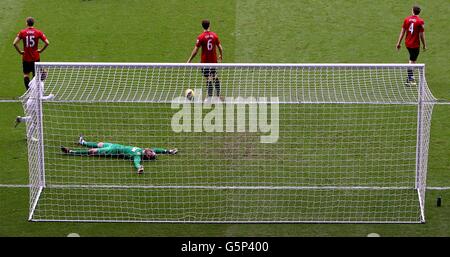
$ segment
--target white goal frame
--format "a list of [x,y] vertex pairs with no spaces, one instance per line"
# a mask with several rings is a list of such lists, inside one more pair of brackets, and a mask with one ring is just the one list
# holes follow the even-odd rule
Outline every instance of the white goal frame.
[[[27,119],[26,125],[27,129],[29,176],[30,188],[29,221],[65,221],[88,222],[126,222],[213,223],[382,223],[425,223],[425,199],[428,152],[432,110],[436,100],[431,93],[426,82],[424,64],[284,64],[221,63],[217,64],[179,63],[84,63],[62,62],[38,62],[36,66],[36,76],[31,87],[21,98]],[[350,95],[358,90],[346,92],[333,99],[328,96],[323,99],[295,97],[291,95],[281,96],[277,104],[301,106],[306,105],[330,105],[381,106],[408,105],[417,107],[416,124],[416,138],[415,183],[413,187],[401,186],[397,189],[408,190],[413,189],[417,192],[420,214],[417,219],[355,220],[338,219],[334,220],[294,219],[256,219],[252,220],[228,219],[200,219],[190,218],[182,220],[178,219],[144,219],[140,220],[112,219],[98,219],[78,217],[48,217],[35,215],[45,191],[58,188],[81,189],[89,190],[91,188],[117,190],[131,188],[142,190],[173,188],[177,190],[190,189],[197,190],[287,190],[298,192],[313,190],[369,190],[373,191],[388,190],[393,186],[351,186],[339,185],[333,186],[309,185],[289,186],[268,184],[255,186],[247,185],[167,185],[130,185],[54,184],[46,180],[46,135],[45,110],[44,106],[48,103],[110,103],[126,103],[135,101],[137,103],[170,103],[176,94],[160,95],[150,99],[141,98],[137,99],[87,99],[83,101],[57,98],[63,93],[72,93],[78,91],[75,86],[72,91],[60,91],[55,85],[59,83],[64,83],[64,78],[58,78],[52,87],[47,87],[46,81],[41,81],[41,75],[50,68],[49,77],[52,76],[51,69],[56,67],[64,69],[66,67],[80,68],[87,67],[91,69],[110,67],[110,68],[133,69],[137,68],[150,69],[184,69],[217,68],[220,76],[220,71],[230,69],[238,70],[243,69],[305,69],[367,70],[402,69],[406,75],[406,69],[414,69],[417,81],[417,91],[405,96],[401,92],[391,99],[371,98],[365,99]],[[302,87],[301,81],[289,87]],[[273,88],[266,89],[276,94],[280,92]],[[253,91],[249,93],[264,94],[268,92]],[[184,92],[185,86],[181,85],[178,91]],[[222,86],[225,91],[227,86],[225,81]],[[232,96],[239,97],[235,93],[240,91],[233,91]],[[258,90],[256,86],[248,90]],[[403,85],[403,84],[398,86],[400,92]],[[355,89],[359,81],[355,81]],[[271,94],[266,96],[279,96]]]

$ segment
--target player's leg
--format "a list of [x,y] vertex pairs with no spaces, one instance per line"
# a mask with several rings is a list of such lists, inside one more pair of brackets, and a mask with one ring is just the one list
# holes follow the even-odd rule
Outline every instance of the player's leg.
[[78,139],[78,144],[88,147],[92,148],[96,148],[103,147],[103,145],[100,146],[98,145],[103,143],[101,142],[89,142],[85,140],[83,134],[80,134],[79,141]]
[[213,77],[211,76],[210,75],[207,79],[208,96],[208,97],[212,97],[213,95]]
[[[410,64],[415,64],[417,60],[418,56],[420,52],[420,48],[407,48],[410,56],[409,61]],[[407,73],[407,79],[406,83],[409,85],[414,82],[415,82],[413,69],[412,68],[408,68]]]
[[89,149],[73,149],[73,150],[66,147],[61,146],[62,153],[63,152],[68,154],[79,155],[98,155],[103,154],[109,150],[108,148],[113,144],[101,142],[89,142],[85,140],[83,134],[80,134],[79,141],[78,139],[78,144],[82,145],[83,146],[89,147]]
[[30,77],[29,78],[30,74],[28,73],[25,74],[24,72],[24,76],[23,79],[26,90],[27,90],[29,89]]
[[214,81],[216,92],[216,94],[219,98],[220,94],[220,81],[217,76]]
[[80,144],[82,145],[90,148],[102,148],[103,146],[102,142],[92,142],[84,141]]
[[86,149],[72,149],[62,146],[61,147],[62,152],[69,154],[76,155],[111,155],[115,153],[115,148],[114,150],[113,144],[109,143],[97,142],[99,143],[91,142],[85,142],[84,146],[87,146],[92,148]]
[[64,153],[73,155],[86,156],[91,155],[95,155],[99,154],[99,152],[100,148],[81,149],[72,149],[62,146],[61,147],[61,151]]
[[24,85],[27,91],[29,89],[30,77],[30,73],[33,71],[34,63],[30,62],[23,61],[22,63],[23,65],[23,77]]
[[85,142],[83,134],[80,134],[78,144],[83,145],[86,141]]
[[216,90],[216,96],[220,97],[220,81],[217,75],[216,69],[212,69],[211,73],[212,73],[214,85]]
[[15,127],[19,126],[17,125],[23,122],[27,122],[32,119],[31,118],[30,116],[21,117],[23,116],[18,116],[15,118],[14,127]]
[[41,60],[37,60],[37,61],[30,62],[31,64],[31,68],[30,66],[32,75],[31,77],[32,79],[35,75],[35,62],[39,62]]
[[153,151],[157,154],[175,154],[179,151],[175,148],[173,149],[157,148],[152,148]]
[[[408,68],[407,73],[407,78],[408,82],[414,81],[414,75],[413,70],[412,68]],[[417,62],[415,61],[410,60],[409,63],[410,64],[414,64]]]
[[110,143],[100,142],[90,142],[85,140],[83,134],[80,134],[79,141],[78,139],[78,144],[91,148],[98,148],[109,147],[113,144]]
[[81,134],[78,141],[78,144],[91,148],[99,148],[103,147],[103,142],[89,142],[85,140],[82,134]]
[[80,144],[82,145],[90,148],[108,148],[112,145],[110,143],[98,142],[92,142],[84,141]]
[[211,69],[209,68],[201,68],[203,75],[206,79],[207,92],[208,96],[208,97],[212,97],[213,93],[213,79],[211,75]]

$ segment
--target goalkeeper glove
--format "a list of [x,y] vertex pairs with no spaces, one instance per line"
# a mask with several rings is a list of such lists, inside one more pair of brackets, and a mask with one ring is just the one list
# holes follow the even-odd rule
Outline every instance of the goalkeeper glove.
[[138,174],[142,174],[144,170],[144,166],[142,165],[141,164],[137,172]]

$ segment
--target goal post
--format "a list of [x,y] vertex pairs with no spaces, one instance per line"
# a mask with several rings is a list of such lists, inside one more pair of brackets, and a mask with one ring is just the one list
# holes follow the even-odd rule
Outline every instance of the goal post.
[[[427,164],[432,110],[436,101],[427,85],[424,64],[230,64],[132,63],[62,63],[36,62],[36,76],[22,100],[26,116],[30,189],[30,220],[39,221],[245,223],[425,223],[425,199]],[[88,149],[106,145],[119,144],[132,150],[150,148],[158,154],[156,160],[144,160],[144,155],[138,157],[138,164],[144,166],[144,173],[138,174],[133,154],[102,149],[105,154],[92,154]],[[409,70],[413,70],[414,82],[406,82]],[[79,145],[80,133],[89,144]],[[191,89],[193,98],[186,98],[186,89]],[[61,147],[73,150],[78,154],[62,151]],[[178,149],[177,154],[169,154],[168,149]]]

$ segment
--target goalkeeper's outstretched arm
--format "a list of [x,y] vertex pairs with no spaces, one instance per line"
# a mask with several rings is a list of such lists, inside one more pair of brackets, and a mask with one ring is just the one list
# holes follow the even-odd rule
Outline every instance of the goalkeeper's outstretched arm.
[[136,154],[133,158],[133,162],[134,166],[136,169],[138,174],[142,174],[144,170],[144,166],[142,165],[141,164],[141,156],[137,155]]

